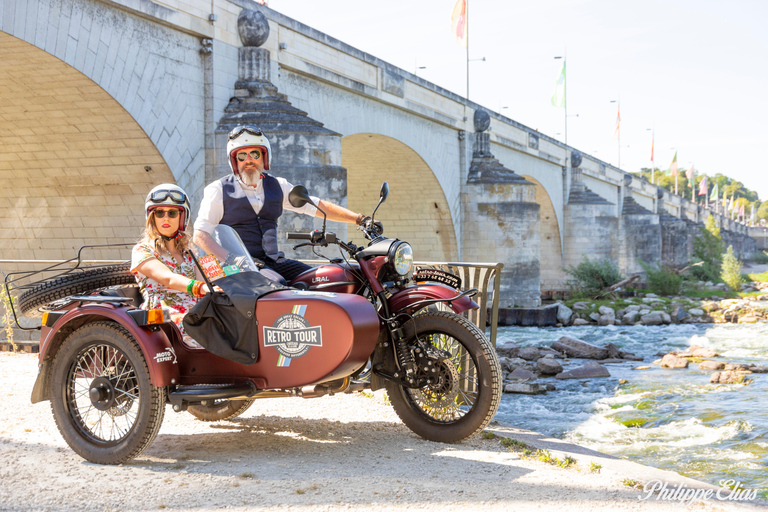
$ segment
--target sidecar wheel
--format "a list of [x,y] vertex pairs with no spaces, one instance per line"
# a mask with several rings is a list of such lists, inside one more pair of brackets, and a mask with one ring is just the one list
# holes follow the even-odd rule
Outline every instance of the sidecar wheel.
[[211,404],[189,405],[187,411],[191,414],[198,420],[208,422],[219,421],[231,419],[241,415],[256,401],[252,399],[250,400],[229,400],[215,401]]
[[139,455],[155,438],[164,418],[165,389],[151,385],[147,364],[137,343],[127,330],[112,322],[97,322],[83,326],[70,334],[55,357],[51,378],[51,406],[58,429],[70,447],[88,461],[100,464],[120,464]]
[[455,443],[471,437],[484,429],[494,416],[500,403],[502,378],[500,366],[494,349],[483,333],[472,323],[456,314],[444,312],[427,312],[416,316],[404,326],[407,339],[414,341],[416,335],[440,351],[445,351],[449,357],[438,366],[432,377],[433,383],[420,389],[405,388],[392,381],[386,381],[386,388],[394,409],[403,422],[414,432],[427,440],[449,443]]

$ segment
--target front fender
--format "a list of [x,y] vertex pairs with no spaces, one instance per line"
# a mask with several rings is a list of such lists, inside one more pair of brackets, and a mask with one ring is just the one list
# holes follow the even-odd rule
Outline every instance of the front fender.
[[473,300],[466,296],[450,302],[447,302],[461,293],[453,288],[440,284],[421,284],[410,287],[393,294],[388,301],[391,313],[402,313],[411,314],[423,307],[416,304],[421,301],[428,300],[440,300],[448,303],[454,312],[459,314],[465,311],[479,308],[478,304]]
[[[137,342],[144,357],[149,371],[152,384],[159,387],[167,386],[179,380],[179,369],[172,344],[162,329],[152,330],[145,326],[140,326],[126,313],[127,309],[108,305],[87,305],[70,310],[49,329],[44,326],[41,332],[39,363],[39,374],[33,389],[32,404],[49,399],[49,370],[55,356],[64,340],[76,329],[86,324],[98,321],[112,321],[124,327]],[[169,352],[173,357],[155,357]]]

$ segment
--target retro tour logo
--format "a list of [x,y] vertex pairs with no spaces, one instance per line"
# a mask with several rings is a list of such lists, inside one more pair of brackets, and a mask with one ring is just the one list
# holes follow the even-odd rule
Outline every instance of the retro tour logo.
[[291,313],[282,315],[276,319],[272,327],[263,326],[265,347],[275,347],[280,355],[277,366],[289,366],[290,360],[303,356],[314,346],[322,346],[322,335],[321,326],[312,326],[304,317],[307,305],[295,305]]

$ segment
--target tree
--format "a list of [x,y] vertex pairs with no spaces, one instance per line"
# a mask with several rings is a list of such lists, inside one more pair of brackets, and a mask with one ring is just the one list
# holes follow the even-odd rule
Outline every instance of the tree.
[[717,225],[713,216],[709,215],[705,222],[705,226],[701,228],[700,233],[694,241],[693,248],[693,263],[703,262],[702,264],[691,268],[691,272],[696,278],[707,281],[719,281],[721,276],[722,266],[722,256],[725,249],[720,233],[720,229]]
[[722,265],[721,279],[733,290],[738,292],[741,288],[742,282],[741,268],[742,270],[742,264],[735,256],[733,248],[730,244],[723,258]]

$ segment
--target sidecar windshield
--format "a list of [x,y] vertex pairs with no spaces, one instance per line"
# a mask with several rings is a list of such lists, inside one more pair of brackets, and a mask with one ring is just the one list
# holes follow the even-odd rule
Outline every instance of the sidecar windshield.
[[190,244],[194,254],[206,275],[212,281],[230,275],[242,272],[258,272],[258,268],[235,230],[229,226],[219,224],[210,233],[198,230],[194,235],[194,244]]

